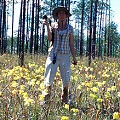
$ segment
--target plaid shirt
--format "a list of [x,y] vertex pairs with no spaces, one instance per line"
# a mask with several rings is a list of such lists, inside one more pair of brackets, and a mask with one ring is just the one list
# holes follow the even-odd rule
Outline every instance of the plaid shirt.
[[56,28],[53,28],[54,34],[54,41],[53,46],[51,46],[49,51],[53,50],[56,55],[58,53],[63,54],[70,54],[70,34],[73,33],[73,28],[69,23],[66,28],[66,29],[61,31]]

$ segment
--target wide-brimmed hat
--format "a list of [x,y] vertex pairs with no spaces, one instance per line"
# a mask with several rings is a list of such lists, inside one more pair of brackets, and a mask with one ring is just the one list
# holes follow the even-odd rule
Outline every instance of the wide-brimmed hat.
[[63,6],[60,6],[56,8],[53,10],[53,18],[56,19],[59,17],[57,15],[59,11],[65,11],[67,15],[67,17],[70,17],[71,15],[69,11],[68,9],[67,11],[67,8]]

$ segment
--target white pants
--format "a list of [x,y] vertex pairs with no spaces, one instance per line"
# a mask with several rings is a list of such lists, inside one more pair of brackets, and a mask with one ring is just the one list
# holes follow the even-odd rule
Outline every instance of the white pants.
[[71,65],[70,58],[70,54],[59,54],[59,53],[57,54],[56,63],[54,64],[52,63],[53,57],[53,51],[51,51],[48,56],[46,61],[46,65],[45,68],[46,66],[45,77],[45,86],[51,86],[53,84],[55,76],[56,76],[56,74],[58,67],[59,67],[61,75],[63,87],[65,87],[69,86],[70,82],[71,72]]

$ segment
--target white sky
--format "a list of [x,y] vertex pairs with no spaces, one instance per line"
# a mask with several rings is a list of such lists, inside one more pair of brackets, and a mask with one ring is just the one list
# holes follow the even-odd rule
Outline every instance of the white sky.
[[[118,31],[120,34],[120,0],[111,0],[111,8],[113,11],[113,16],[114,14],[113,20],[117,25],[118,23]],[[119,2],[118,3],[118,1],[119,1]]]
[[[120,9],[119,11],[120,7],[119,9],[120,5],[120,3],[119,5],[120,0],[111,0],[111,10],[113,10],[113,15],[115,16],[111,19],[117,24],[118,24],[118,31],[120,34],[120,11],[119,13]],[[15,13],[14,24],[14,30],[17,30],[18,28],[19,15],[20,5],[20,4],[16,4],[18,5],[15,5],[15,11],[14,15]],[[8,20],[10,24],[11,25],[12,21],[12,20],[9,16],[9,20]],[[9,29],[8,34],[11,33],[11,29],[10,31]],[[118,3],[118,1],[119,1],[119,2]],[[10,27],[11,27],[11,26],[10,26]]]

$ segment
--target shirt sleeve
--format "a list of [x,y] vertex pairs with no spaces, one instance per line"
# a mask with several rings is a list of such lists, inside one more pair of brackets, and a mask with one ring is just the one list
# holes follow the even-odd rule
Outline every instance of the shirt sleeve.
[[69,34],[73,33],[73,28],[70,24],[69,27]]

